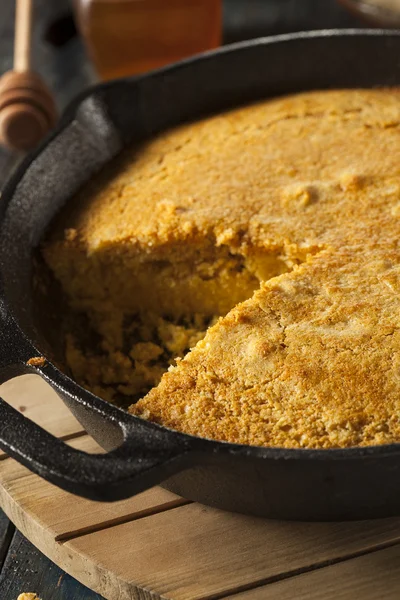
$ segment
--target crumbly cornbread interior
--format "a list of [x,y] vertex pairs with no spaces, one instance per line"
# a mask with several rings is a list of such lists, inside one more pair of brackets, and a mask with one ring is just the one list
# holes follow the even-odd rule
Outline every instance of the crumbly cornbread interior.
[[[208,327],[240,302],[252,296],[262,281],[291,269],[298,262],[297,258],[288,259],[273,252],[267,255],[246,257],[233,254],[225,244],[218,248],[205,238],[202,244],[195,244],[193,248],[173,245],[163,251],[163,260],[151,256],[146,260],[131,251],[129,241],[122,255],[115,249],[107,249],[106,259],[95,256],[93,264],[89,256],[84,278],[75,264],[62,260],[59,269],[53,254],[46,255],[58,274],[67,265],[64,288],[70,284],[69,295],[72,312],[68,316],[65,338],[66,361],[74,376],[80,383],[106,399],[124,406],[140,398],[159,382],[163,374],[177,358],[182,358],[205,334]],[[66,235],[71,237],[71,228]]]
[[139,400],[129,408],[133,414],[194,435],[251,445],[328,448],[391,443],[400,439],[400,95],[398,89],[314,91],[262,102],[170,130],[131,150],[110,169],[93,180],[57,218],[42,246],[43,257],[66,293],[73,316],[66,337],[66,358],[73,375],[80,383],[106,399],[124,404]]

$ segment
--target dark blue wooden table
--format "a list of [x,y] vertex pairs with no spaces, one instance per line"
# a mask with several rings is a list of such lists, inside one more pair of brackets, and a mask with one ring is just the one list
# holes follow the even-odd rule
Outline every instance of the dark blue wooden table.
[[[96,79],[87,58],[81,42],[74,29],[69,0],[35,0],[37,16],[34,37],[34,63],[36,68],[45,78],[55,93],[60,111],[79,92]],[[259,36],[309,29],[356,27],[362,26],[355,18],[349,15],[333,0],[224,0],[224,35],[226,43]],[[21,592],[36,592],[42,600],[100,600],[100,596],[84,587],[61,570],[44,556],[20,534],[0,510],[0,600],[16,600]],[[14,0],[0,0],[0,74],[11,68],[14,12]],[[0,149],[0,188],[21,158]]]

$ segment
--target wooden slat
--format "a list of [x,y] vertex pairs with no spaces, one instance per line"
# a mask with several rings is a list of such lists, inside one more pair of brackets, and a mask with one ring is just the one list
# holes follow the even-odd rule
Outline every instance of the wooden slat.
[[42,554],[17,531],[13,539],[9,553],[0,576],[0,600],[16,600],[20,592],[35,592],[42,600],[102,600],[101,596],[82,586],[53,563]]
[[[21,530],[44,552],[79,580],[111,600],[128,600],[152,591],[155,598],[163,597],[178,600],[194,600],[201,598],[222,597],[299,569],[315,568],[327,561],[335,561],[351,555],[365,553],[377,545],[400,540],[400,519],[352,523],[297,523],[270,521],[227,513],[196,504],[171,508],[184,501],[160,488],[148,491],[130,500],[112,504],[94,503],[65,493],[30,473],[12,460],[3,462],[0,472],[0,501]],[[70,442],[75,446],[87,450],[96,450],[95,443],[86,436]],[[55,542],[56,538],[69,541]]]
[[[153,488],[130,499],[112,503],[95,502],[77,497],[64,491],[34,475],[30,471],[13,460],[4,462],[0,470],[0,500],[7,511],[8,499],[12,497],[24,513],[27,525],[34,519],[35,527],[39,527],[51,534],[51,540],[69,539],[86,532],[105,528],[123,522],[181,505],[187,501],[166,490],[159,487]],[[100,448],[88,435],[70,442],[73,447],[78,448],[86,452],[97,452]],[[27,531],[28,537],[34,537],[34,532]]]
[[[400,519],[391,519],[369,522],[337,523],[300,523],[271,521],[227,513],[196,504],[183,507],[72,540],[64,544],[70,551],[70,561],[64,566],[106,597],[114,598],[113,589],[117,583],[123,589],[131,589],[135,585],[175,600],[192,600],[216,597],[283,573],[362,552],[389,540],[400,540]],[[95,569],[88,573],[80,571],[76,556],[90,556]],[[131,596],[121,594],[121,600]]]
[[359,598],[363,600],[398,600],[400,596],[400,544],[386,549],[373,552],[360,557],[291,578],[242,593],[227,597],[226,600],[348,600]]
[[[26,416],[40,425],[58,437],[67,438],[83,431],[82,427],[50,386],[37,375],[31,374],[27,374],[13,379],[1,385],[0,386],[0,396],[13,406],[22,412]],[[4,454],[0,449],[0,459]]]

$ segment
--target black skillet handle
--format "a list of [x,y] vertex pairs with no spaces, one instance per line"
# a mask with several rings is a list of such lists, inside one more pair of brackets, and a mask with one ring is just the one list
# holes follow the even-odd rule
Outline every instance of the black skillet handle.
[[185,468],[189,451],[185,443],[172,441],[174,434],[165,431],[166,439],[162,441],[163,433],[155,438],[149,431],[147,443],[140,423],[138,428],[139,438],[135,435],[135,427],[131,426],[121,446],[106,454],[89,454],[75,449],[56,438],[23,415],[0,398],[0,446],[6,453],[31,470],[62,489],[93,500],[114,501],[130,497],[160,482],[175,473]]
[[[130,497],[182,470],[187,466],[189,453],[192,464],[194,449],[185,436],[148,423],[124,412],[75,386],[72,403],[82,403],[84,411],[97,412],[99,420],[106,426],[117,428],[120,444],[118,448],[106,454],[89,454],[73,448],[44,430],[0,398],[0,448],[32,471],[65,490],[94,500],[113,501]],[[0,383],[23,373],[36,372],[64,396],[68,395],[63,375],[49,363],[43,370],[31,367],[29,359],[39,354],[21,331],[0,300]]]

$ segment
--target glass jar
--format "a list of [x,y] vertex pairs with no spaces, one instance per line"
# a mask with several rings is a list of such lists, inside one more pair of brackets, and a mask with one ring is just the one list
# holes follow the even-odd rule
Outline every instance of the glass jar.
[[106,79],[142,73],[206,50],[217,47],[221,43],[222,21],[222,0],[75,0],[75,9],[77,22],[96,70],[101,78]]

